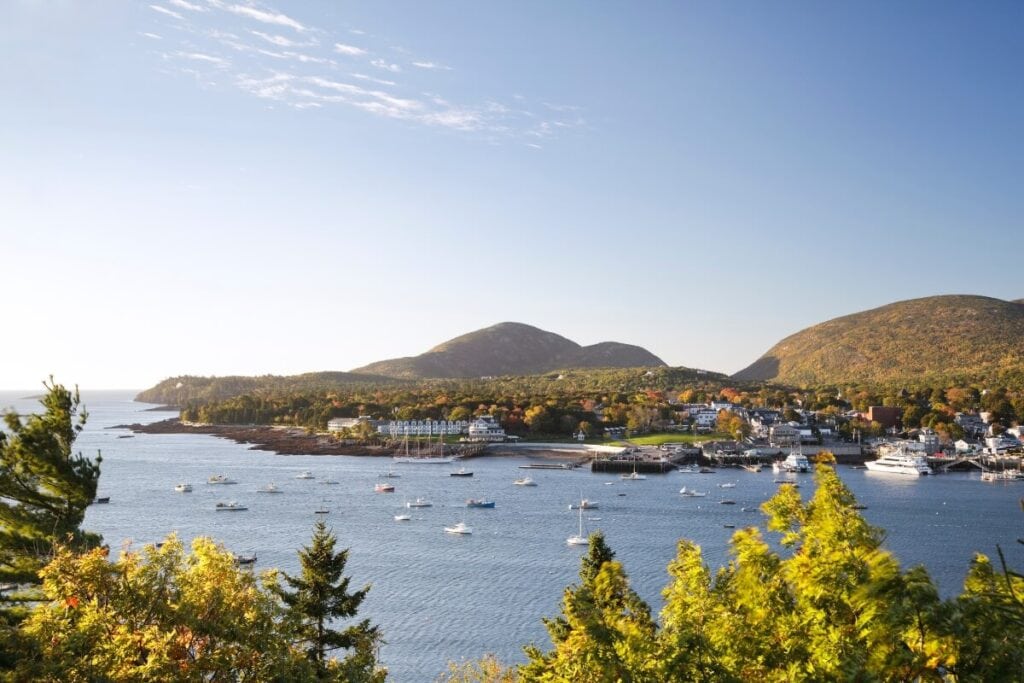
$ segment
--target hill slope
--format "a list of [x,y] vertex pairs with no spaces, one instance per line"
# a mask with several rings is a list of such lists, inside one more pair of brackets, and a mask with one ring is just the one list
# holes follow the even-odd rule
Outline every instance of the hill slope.
[[733,375],[736,380],[772,381],[798,385],[870,382],[912,381],[944,376],[991,377],[1024,371],[1024,304],[985,297],[962,295],[946,295],[904,301],[834,319],[805,329],[782,340],[751,365]]
[[565,368],[666,366],[662,360],[641,347],[613,342],[606,342],[584,347],[562,336],[520,323],[505,322],[460,336],[443,343],[418,356],[379,361],[352,371],[401,378],[461,378],[502,375],[527,375]]

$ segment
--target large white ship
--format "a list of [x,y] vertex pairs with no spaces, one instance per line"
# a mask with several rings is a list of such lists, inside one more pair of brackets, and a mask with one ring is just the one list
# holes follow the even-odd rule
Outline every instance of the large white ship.
[[911,454],[902,450],[884,455],[873,461],[869,461],[865,463],[866,468],[871,471],[916,476],[931,474],[931,470],[924,456]]

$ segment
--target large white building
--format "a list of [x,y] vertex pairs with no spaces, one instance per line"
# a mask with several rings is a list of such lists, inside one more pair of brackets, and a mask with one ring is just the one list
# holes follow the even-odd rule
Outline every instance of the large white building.
[[482,415],[469,424],[468,431],[468,440],[480,442],[502,442],[506,440],[506,434],[504,430],[491,415]]
[[393,437],[410,436],[457,435],[466,433],[470,424],[466,421],[424,420],[394,420],[378,424],[377,433]]

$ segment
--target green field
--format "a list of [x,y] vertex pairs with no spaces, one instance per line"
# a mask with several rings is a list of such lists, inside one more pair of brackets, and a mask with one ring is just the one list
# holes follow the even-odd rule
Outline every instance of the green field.
[[634,436],[628,438],[629,443],[637,445],[649,445],[658,446],[668,443],[685,443],[689,444],[697,442],[730,439],[729,435],[717,433],[703,434],[659,433],[661,434],[653,434]]

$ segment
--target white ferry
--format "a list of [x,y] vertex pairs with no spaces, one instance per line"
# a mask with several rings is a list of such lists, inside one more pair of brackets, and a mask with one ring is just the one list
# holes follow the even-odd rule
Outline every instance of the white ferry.
[[876,460],[865,462],[866,468],[871,471],[917,476],[931,474],[931,469],[923,456],[910,454],[901,450],[880,457]]
[[784,461],[777,461],[773,463],[773,471],[777,473],[780,472],[798,472],[805,473],[810,471],[811,467],[809,461],[802,453],[796,452],[791,452]]

